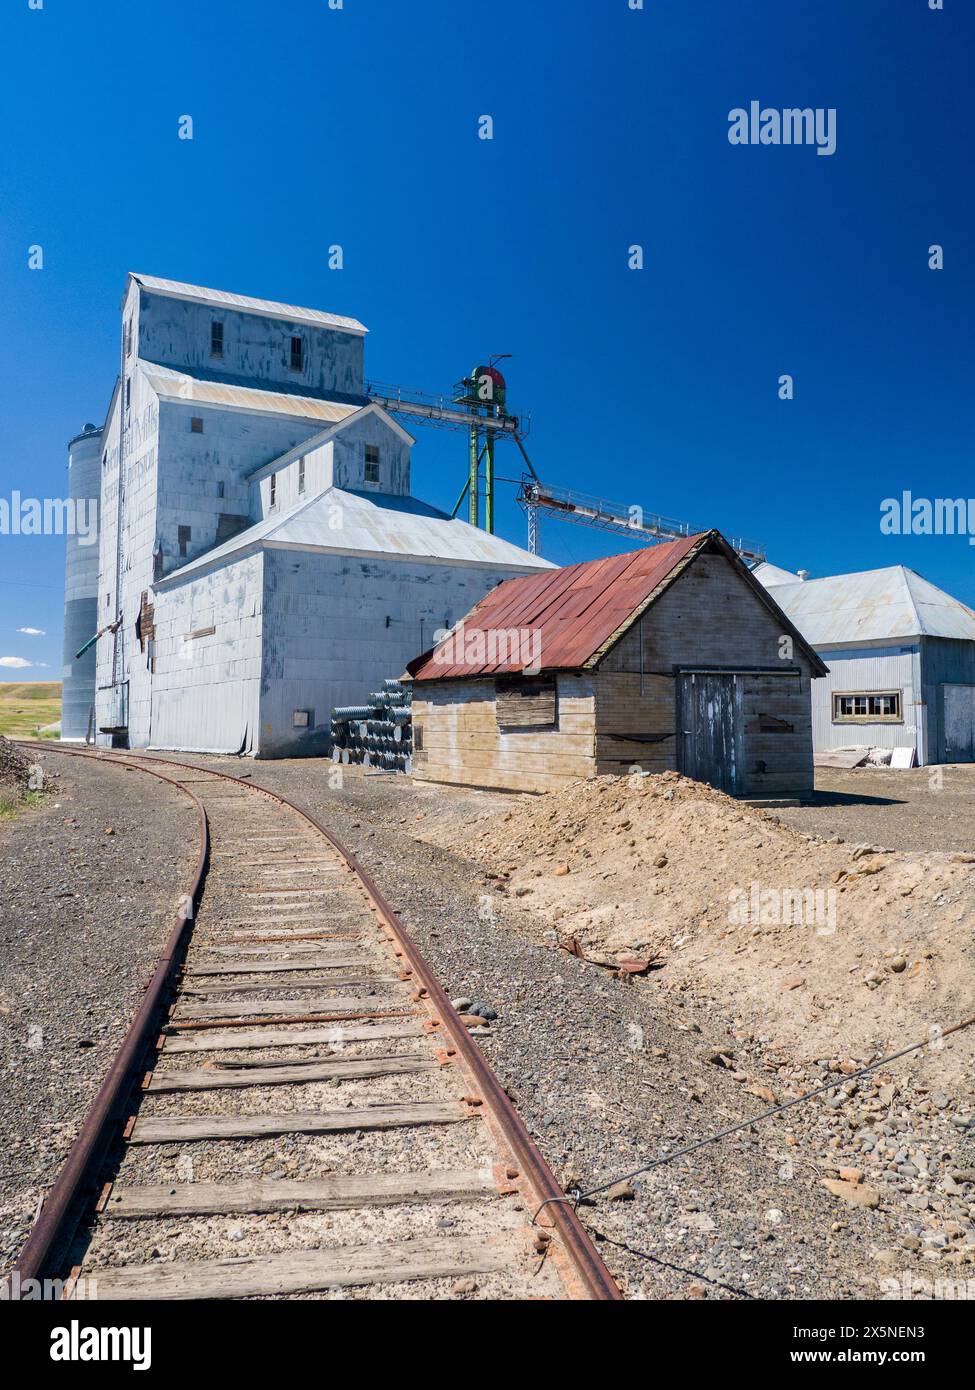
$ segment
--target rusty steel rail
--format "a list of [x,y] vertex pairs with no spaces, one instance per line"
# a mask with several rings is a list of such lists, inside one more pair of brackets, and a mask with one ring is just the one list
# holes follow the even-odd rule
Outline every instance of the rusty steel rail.
[[[41,1278],[54,1260],[64,1255],[77,1229],[87,1196],[95,1197],[99,1173],[127,1101],[141,1073],[141,1062],[157,1036],[164,1002],[178,966],[180,954],[201,893],[207,867],[209,844],[207,816],[201,801],[188,787],[165,775],[119,756],[109,760],[143,771],[182,790],[195,804],[198,818],[199,844],[196,866],[154,972],[143,997],[51,1189],[9,1276],[19,1275],[21,1282]],[[100,754],[40,745],[47,751],[101,760]]]
[[[462,1063],[494,1132],[504,1141],[517,1167],[517,1178],[535,1216],[540,1231],[539,1254],[554,1252],[565,1282],[576,1297],[597,1301],[622,1301],[623,1296],[513,1104],[414,941],[366,868],[313,813],[264,785],[200,764],[135,752],[136,761],[113,753],[52,748],[44,743],[29,746],[125,765],[147,771],[176,786],[183,785],[145,765],[150,763],[196,770],[260,793],[297,813],[331,844],[360,883],[368,903],[388,931],[390,940],[404,954],[419,983],[418,994],[432,1011],[431,1029],[442,1030],[450,1044],[446,1051]],[[118,1072],[125,1052],[133,1081],[137,1073],[137,1046],[129,1041],[148,1004],[148,995],[117,1055],[110,1076]],[[66,1175],[79,1142],[80,1135],[16,1266],[26,1279],[25,1261],[47,1209]],[[179,939],[178,935],[153,977],[154,982],[170,961],[157,992],[160,999]],[[194,891],[198,895],[205,871],[206,855],[204,850],[197,868],[199,878]],[[206,816],[198,797],[184,788],[197,804],[206,836]],[[101,1091],[84,1123],[87,1128],[101,1097]],[[76,1192],[83,1174],[79,1171],[70,1188]],[[53,1209],[47,1223],[53,1230],[58,1213]],[[105,1126],[111,1116],[106,1109],[100,1122]]]

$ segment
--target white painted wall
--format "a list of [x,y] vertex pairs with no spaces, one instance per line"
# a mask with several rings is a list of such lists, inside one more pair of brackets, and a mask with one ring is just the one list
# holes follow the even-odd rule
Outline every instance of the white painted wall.
[[[195,579],[164,586],[155,596],[155,671],[152,696],[152,747],[202,751],[253,753],[256,743],[260,698],[263,615],[263,557],[259,551]],[[211,627],[213,635],[189,636]]]
[[[432,561],[420,563],[388,556],[369,558],[271,549],[265,551],[264,626],[264,677],[261,696],[259,753],[263,756],[323,752],[329,732],[331,711],[336,705],[360,703],[388,677],[399,678],[408,662],[432,645],[435,630],[450,628],[499,582],[526,571]],[[307,730],[293,728],[294,710],[312,709],[315,723]]]

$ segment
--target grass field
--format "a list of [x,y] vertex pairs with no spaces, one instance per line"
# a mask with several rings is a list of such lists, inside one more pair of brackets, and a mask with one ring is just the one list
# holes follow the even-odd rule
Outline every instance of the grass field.
[[61,714],[61,682],[25,682],[21,683],[0,683],[0,733],[8,737],[36,737],[38,730],[59,721]]

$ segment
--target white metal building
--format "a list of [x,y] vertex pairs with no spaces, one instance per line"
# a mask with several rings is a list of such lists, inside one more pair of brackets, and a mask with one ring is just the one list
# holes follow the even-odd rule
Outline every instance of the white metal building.
[[385,677],[393,676],[503,579],[549,566],[545,561],[410,497],[411,435],[364,394],[363,345],[366,329],[353,319],[132,274],[122,304],[121,368],[102,439],[98,601],[95,721],[99,743],[281,756],[324,751],[333,705],[359,701]]
[[829,675],[813,682],[813,735],[815,751],[858,745],[916,749],[918,764],[975,761],[975,612],[909,569],[899,566],[804,581],[774,566],[762,564],[754,572],[829,667]]

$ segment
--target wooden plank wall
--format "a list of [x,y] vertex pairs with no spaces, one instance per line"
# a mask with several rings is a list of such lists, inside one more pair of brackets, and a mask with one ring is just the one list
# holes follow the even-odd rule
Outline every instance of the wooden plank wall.
[[[634,764],[652,772],[679,768],[678,738],[643,744],[625,743],[613,736],[621,733],[676,734],[676,666],[769,667],[784,674],[744,678],[744,738],[746,794],[755,797],[809,794],[813,784],[810,673],[807,659],[797,650],[788,661],[780,657],[781,626],[722,555],[701,554],[647,612],[646,617],[609,652],[600,664],[596,686],[596,773],[624,772]],[[776,716],[793,726],[792,730],[766,734],[753,727],[761,714]],[[802,676],[784,673],[796,667]],[[643,680],[641,696],[641,636]]]
[[595,775],[593,676],[558,675],[558,724],[556,728],[501,730],[497,724],[494,679],[417,686],[413,697],[413,725],[422,729],[422,747],[413,754],[413,774],[416,779],[462,785],[537,792],[556,789],[570,781]]

